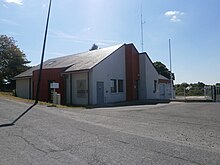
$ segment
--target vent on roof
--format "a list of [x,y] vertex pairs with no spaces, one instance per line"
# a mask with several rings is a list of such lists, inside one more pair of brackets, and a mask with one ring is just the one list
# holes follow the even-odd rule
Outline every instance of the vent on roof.
[[53,60],[51,61],[50,61],[44,65],[51,65],[55,62],[57,61]]

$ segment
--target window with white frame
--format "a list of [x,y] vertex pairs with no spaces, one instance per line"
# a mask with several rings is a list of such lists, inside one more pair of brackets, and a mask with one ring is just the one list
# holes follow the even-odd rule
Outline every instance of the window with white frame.
[[118,80],[118,92],[124,92],[123,84],[123,80]]
[[111,79],[110,82],[110,89],[111,93],[120,93],[124,92],[124,81],[120,79],[119,80],[115,79]]
[[111,93],[116,93],[117,91],[116,90],[117,88],[116,79],[111,79],[111,84],[110,89],[111,87]]

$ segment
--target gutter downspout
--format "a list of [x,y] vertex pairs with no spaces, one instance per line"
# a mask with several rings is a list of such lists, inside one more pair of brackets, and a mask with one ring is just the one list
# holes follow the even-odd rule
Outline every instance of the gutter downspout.
[[72,74],[70,74],[70,105],[72,105]]
[[87,81],[88,79],[87,83],[87,87],[88,89],[87,88],[88,100],[88,106],[90,103],[90,74],[89,76],[90,71],[88,71],[87,74]]

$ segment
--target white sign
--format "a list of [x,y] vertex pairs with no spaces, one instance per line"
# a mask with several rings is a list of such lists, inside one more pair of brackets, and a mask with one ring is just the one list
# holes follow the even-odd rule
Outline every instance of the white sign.
[[59,88],[59,83],[50,83],[50,88],[57,89]]

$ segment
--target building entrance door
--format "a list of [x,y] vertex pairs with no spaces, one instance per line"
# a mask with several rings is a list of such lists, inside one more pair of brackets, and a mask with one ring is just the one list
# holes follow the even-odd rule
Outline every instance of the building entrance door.
[[97,82],[97,104],[104,104],[104,82]]
[[161,84],[159,85],[160,95],[160,99],[165,99],[166,95],[165,97],[165,84]]

